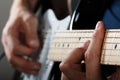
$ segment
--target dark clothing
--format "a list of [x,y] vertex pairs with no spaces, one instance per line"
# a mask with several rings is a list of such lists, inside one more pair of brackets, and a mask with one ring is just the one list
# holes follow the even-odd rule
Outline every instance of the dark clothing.
[[[76,15],[74,19],[73,24],[75,24],[71,26],[73,26],[73,29],[87,29],[92,28],[93,30],[95,26],[97,22],[97,21],[102,20],[105,24],[107,29],[113,29],[114,27],[114,29],[118,28],[116,29],[120,28],[120,0],[81,0],[80,5],[77,7],[80,7],[76,9]],[[79,15],[79,18],[76,17],[77,16]]]
[[120,0],[113,0],[111,6],[109,6],[105,12],[105,13],[103,17],[103,21],[105,24],[107,29],[120,29]]

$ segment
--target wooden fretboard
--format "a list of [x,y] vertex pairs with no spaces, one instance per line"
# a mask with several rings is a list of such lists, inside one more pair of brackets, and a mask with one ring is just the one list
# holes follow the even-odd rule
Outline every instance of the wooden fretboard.
[[[83,44],[86,40],[90,40],[93,34],[93,31],[95,30],[75,30],[69,31],[71,30],[68,30],[64,31],[59,31],[55,32],[52,42],[49,55],[48,54],[48,59],[55,61],[62,61],[65,57],[69,55],[70,51],[71,51],[75,48],[82,46]],[[102,50],[101,63],[101,64],[114,65],[120,65],[120,29],[110,29],[112,30],[107,30],[106,33],[104,42]]]

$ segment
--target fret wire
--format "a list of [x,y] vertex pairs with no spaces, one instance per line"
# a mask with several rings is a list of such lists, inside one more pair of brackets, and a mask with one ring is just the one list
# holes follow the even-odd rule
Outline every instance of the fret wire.
[[[108,63],[111,59],[111,57],[110,57],[113,53],[113,50],[111,50],[109,54],[110,55],[108,58]],[[116,37],[116,31],[114,34],[114,37]],[[112,42],[114,42],[115,38],[113,38]],[[114,45],[112,45],[112,48],[114,48]]]

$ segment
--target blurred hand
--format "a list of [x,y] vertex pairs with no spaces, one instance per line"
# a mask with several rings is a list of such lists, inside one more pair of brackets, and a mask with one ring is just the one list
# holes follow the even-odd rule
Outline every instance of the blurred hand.
[[5,26],[3,30],[2,37],[2,43],[4,47],[5,52],[9,62],[12,66],[14,68],[20,71],[28,74],[32,74],[36,75],[40,69],[41,64],[36,61],[30,61],[24,58],[27,56],[27,57],[29,56],[33,56],[35,51],[39,48],[40,48],[40,43],[38,38],[37,29],[38,23],[37,19],[33,13],[29,10],[25,8],[19,7],[21,8],[14,7],[11,11],[9,19]]
[[[101,49],[104,37],[105,29],[104,24],[102,22],[98,22],[96,26],[96,29],[94,33],[91,41],[87,41],[84,45],[83,47],[76,49],[72,52],[71,51],[71,55],[67,57],[65,61],[64,61],[60,64],[60,68],[63,73],[62,74],[62,78],[60,79],[65,80],[104,80],[104,78],[101,72],[100,58],[101,56]],[[86,68],[86,72],[83,72],[82,69],[83,64],[80,62],[83,60],[85,60],[86,67],[84,68]]]

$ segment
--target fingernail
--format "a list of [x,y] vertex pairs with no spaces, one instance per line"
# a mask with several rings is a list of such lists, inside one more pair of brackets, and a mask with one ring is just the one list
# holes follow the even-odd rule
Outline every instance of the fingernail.
[[98,30],[100,27],[101,21],[97,22],[95,30]]
[[29,42],[31,45],[35,45],[39,46],[39,41],[37,40],[32,40]]

